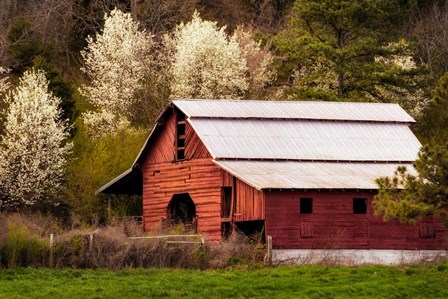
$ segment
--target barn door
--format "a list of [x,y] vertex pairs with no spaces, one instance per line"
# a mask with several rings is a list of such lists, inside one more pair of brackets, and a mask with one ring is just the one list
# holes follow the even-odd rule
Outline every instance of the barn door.
[[184,193],[182,194],[178,194],[174,195],[169,204],[167,208],[167,217],[171,224],[182,224],[186,226],[186,228],[193,228],[193,223],[196,217],[196,207],[193,201],[188,193]]

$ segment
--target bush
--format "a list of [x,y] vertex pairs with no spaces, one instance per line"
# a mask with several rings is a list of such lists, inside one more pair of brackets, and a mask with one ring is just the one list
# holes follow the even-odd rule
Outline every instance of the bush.
[[[56,233],[55,244],[53,250],[53,267],[60,268],[106,268],[111,269],[134,268],[167,268],[188,268],[193,269],[239,267],[250,267],[259,263],[265,254],[264,247],[260,237],[250,238],[238,233],[234,233],[226,240],[219,243],[208,243],[205,248],[199,243],[172,243],[163,238],[143,239],[130,239],[129,237],[147,236],[136,221],[125,218],[113,221],[110,225],[102,227],[88,227],[63,230],[52,218],[36,215],[12,214],[0,214],[0,267],[14,268],[19,266],[28,267],[45,267],[49,265],[50,256],[49,237],[50,233]],[[187,231],[181,231],[176,227],[163,233],[171,235],[176,233],[191,234]],[[200,242],[200,236],[190,241]]]
[[19,266],[27,266],[31,265],[35,267],[42,267],[48,265],[49,249],[49,245],[44,242],[39,236],[30,232],[27,227],[20,227],[13,224],[8,226],[6,236],[6,241],[0,250],[2,258],[1,264],[2,264],[9,268],[15,268]]

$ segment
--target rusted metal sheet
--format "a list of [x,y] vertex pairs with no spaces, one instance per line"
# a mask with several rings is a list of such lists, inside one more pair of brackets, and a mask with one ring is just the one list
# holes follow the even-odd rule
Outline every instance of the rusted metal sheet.
[[215,163],[236,177],[259,190],[264,189],[373,189],[377,189],[378,187],[374,180],[379,177],[392,176],[398,166],[404,166],[413,173],[416,173],[411,164],[377,163],[344,163],[322,162],[295,162],[291,161],[287,162],[283,161],[272,162],[262,161],[215,161]]
[[334,102],[284,101],[261,101],[239,100],[174,100],[173,104],[183,111],[188,117],[193,118],[201,117],[210,118],[264,118],[287,119],[339,120],[356,121],[397,122],[401,122],[408,123],[415,122],[413,118],[406,113],[398,104],[370,103]]
[[311,160],[358,161],[390,161],[411,162],[416,159],[421,145],[409,128],[407,124],[395,123],[375,123],[361,122],[357,123],[345,122],[316,121],[283,120],[205,119],[189,119],[189,121],[211,154],[216,159],[278,159]]

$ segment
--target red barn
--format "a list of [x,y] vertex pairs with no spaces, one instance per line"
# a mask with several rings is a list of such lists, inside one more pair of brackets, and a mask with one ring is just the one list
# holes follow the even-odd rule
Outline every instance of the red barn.
[[410,170],[421,145],[408,126],[415,121],[399,105],[371,103],[305,102],[189,100],[174,100],[158,119],[156,125],[131,168],[101,188],[98,192],[124,194],[143,194],[144,230],[158,229],[161,218],[173,221],[197,222],[198,231],[212,240],[219,241],[233,224],[241,230],[249,232],[259,230],[272,237],[272,244],[279,258],[296,257],[304,254],[304,250],[329,248],[370,250],[361,257],[368,261],[406,250],[429,250],[442,249],[446,231],[440,223],[429,219],[413,226],[392,222],[385,222],[373,215],[371,201],[377,190],[375,178],[392,175],[397,166],[407,166]]

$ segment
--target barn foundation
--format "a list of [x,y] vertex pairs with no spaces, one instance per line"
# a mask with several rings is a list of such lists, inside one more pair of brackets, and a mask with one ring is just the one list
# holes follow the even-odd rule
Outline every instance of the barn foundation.
[[353,266],[370,264],[393,265],[402,265],[423,263],[432,262],[437,262],[448,257],[448,250],[388,250],[372,249],[368,250],[356,249],[274,249],[272,253],[273,258],[272,260],[273,264],[289,264],[293,265],[302,264],[329,264]]

